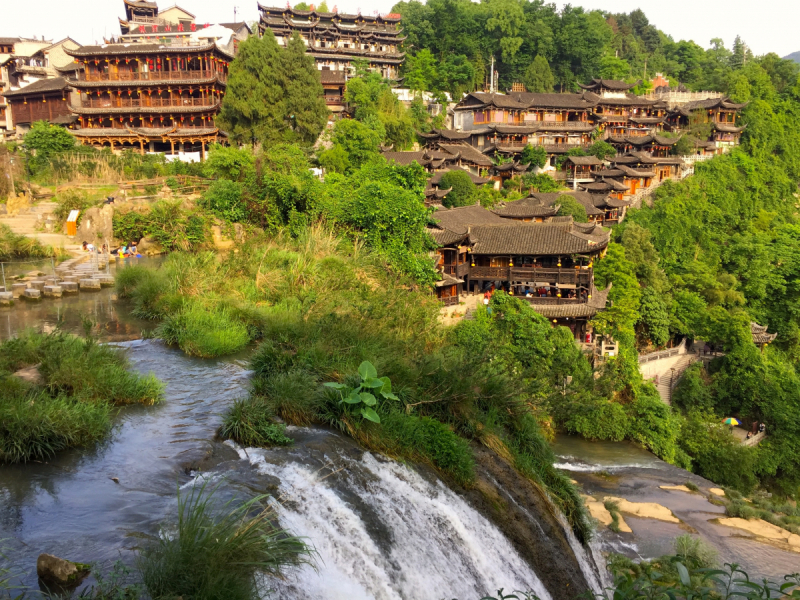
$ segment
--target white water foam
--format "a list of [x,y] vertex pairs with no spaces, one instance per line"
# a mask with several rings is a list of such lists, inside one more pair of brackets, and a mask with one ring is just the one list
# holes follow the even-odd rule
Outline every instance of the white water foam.
[[466,600],[482,597],[499,589],[532,591],[543,600],[551,598],[536,575],[496,527],[440,482],[430,483],[413,470],[396,462],[380,460],[366,452],[360,461],[339,455],[333,462],[341,472],[326,480],[323,473],[297,463],[273,464],[266,459],[263,449],[238,449],[241,459],[248,460],[262,473],[279,478],[282,503],[277,508],[282,525],[294,534],[307,538],[318,552],[317,571],[310,567],[303,567],[278,584],[274,597],[310,600],[388,600],[458,598]]
[[605,465],[584,463],[562,462],[555,462],[554,467],[560,470],[578,472],[596,472],[605,471],[612,472],[627,469],[658,469],[658,465],[642,463],[635,463],[612,465]]

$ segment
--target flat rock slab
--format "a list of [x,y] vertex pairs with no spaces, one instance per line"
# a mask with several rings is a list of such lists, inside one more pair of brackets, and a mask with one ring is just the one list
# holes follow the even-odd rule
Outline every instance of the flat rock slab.
[[795,552],[800,552],[800,536],[794,534],[789,531],[760,519],[749,520],[738,518],[722,518],[715,521],[721,525],[736,528],[751,533],[758,537],[773,541],[781,542],[788,545],[791,550]]
[[59,284],[63,292],[70,293],[74,293],[79,291],[79,285],[77,281],[63,281]]
[[[613,522],[613,518],[610,512],[605,507],[604,503],[598,501],[594,498],[590,496],[583,496],[584,502],[589,510],[591,516],[601,524],[607,527]],[[632,529],[627,524],[620,514],[618,520],[619,531],[625,533],[632,533]]]
[[14,373],[14,376],[27,382],[36,385],[44,385],[44,380],[39,370],[39,366],[38,364],[21,369]]
[[98,280],[90,278],[85,278],[80,280],[79,284],[81,290],[97,290],[101,289],[101,284]]
[[32,288],[28,288],[24,290],[24,294],[20,297],[28,299],[40,299],[42,296],[42,291],[38,289]]
[[24,291],[29,287],[26,283],[14,283],[11,287],[11,291],[14,298],[18,298],[23,295]]
[[48,285],[44,287],[43,292],[45,297],[55,297],[57,298],[62,296],[63,290],[61,286],[53,285]]
[[41,291],[47,283],[43,280],[35,280],[30,282],[30,287]]
[[114,277],[109,275],[103,275],[101,276],[95,278],[95,279],[100,282],[102,286],[113,286],[115,282]]
[[608,496],[603,500],[608,501],[613,501],[617,503],[619,507],[618,511],[644,518],[650,518],[673,523],[680,523],[679,519],[673,515],[672,511],[666,507],[656,503],[634,503],[622,498]]
[[0,292],[0,305],[7,306],[11,305],[13,301],[14,297],[12,292],[7,292],[3,291],[5,292]]
[[723,489],[719,488],[710,488],[709,491],[712,494],[716,496],[723,497],[725,496],[725,493]]
[[691,489],[684,485],[662,485],[658,487],[663,490],[672,491],[679,491],[688,493],[692,493]]

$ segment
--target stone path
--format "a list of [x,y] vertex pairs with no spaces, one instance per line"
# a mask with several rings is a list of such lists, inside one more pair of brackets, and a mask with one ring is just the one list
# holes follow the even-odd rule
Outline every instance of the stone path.
[[66,294],[74,294],[99,290],[103,287],[114,286],[114,277],[106,272],[108,260],[108,255],[90,254],[84,254],[60,263],[55,269],[55,274],[42,272],[38,270],[27,273],[23,278],[6,279],[6,287],[0,286],[0,306],[10,306],[15,300],[38,301],[44,298],[59,298]]
[[[81,251],[81,247],[77,240],[60,233],[61,223],[56,222],[52,215],[58,204],[54,202],[41,202],[30,207],[27,211],[17,215],[0,215],[0,224],[8,225],[14,233],[36,239],[43,244],[65,249],[73,255]],[[37,231],[37,227],[46,226],[50,222],[52,230]]]

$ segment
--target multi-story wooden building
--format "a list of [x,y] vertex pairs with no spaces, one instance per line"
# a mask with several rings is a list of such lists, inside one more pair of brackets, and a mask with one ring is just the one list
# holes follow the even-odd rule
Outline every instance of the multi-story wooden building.
[[405,55],[399,48],[405,37],[400,26],[401,16],[397,14],[374,16],[333,12],[303,11],[287,7],[274,7],[264,6],[258,3],[260,14],[259,31],[262,36],[269,29],[280,45],[285,45],[293,33],[298,33],[306,44],[308,53],[313,56],[320,71],[327,105],[334,112],[342,112],[344,105],[343,99],[346,82],[355,72],[353,61],[365,61],[370,69],[380,72],[384,78],[397,80]]
[[551,217],[545,222],[522,222],[502,217],[477,205],[436,211],[431,217],[435,224],[428,230],[438,245],[438,264],[443,276],[443,285],[437,287],[437,295],[447,304],[457,303],[461,292],[483,292],[493,286],[525,299],[535,310],[555,323],[569,327],[577,339],[583,340],[586,333],[588,320],[605,307],[608,290],[600,291],[594,286],[593,264],[604,252],[610,240],[610,231],[594,223],[575,223],[571,217]]
[[219,141],[221,134],[215,122],[226,88],[229,64],[234,58],[230,30],[226,35],[206,26],[196,26],[193,15],[177,6],[160,13],[154,2],[125,0],[127,20],[121,21],[124,39],[98,46],[88,46],[68,51],[79,68],[77,75],[69,81],[78,94],[69,107],[79,122],[74,134],[83,144],[135,149],[139,151],[197,152],[204,158],[207,145]]
[[32,115],[36,116],[35,120],[43,119],[67,125],[69,112],[58,104],[68,91],[61,78],[69,71],[73,59],[65,53],[69,49],[80,48],[79,44],[69,37],[54,43],[48,39],[0,38],[0,137],[17,138],[25,134],[30,127]]

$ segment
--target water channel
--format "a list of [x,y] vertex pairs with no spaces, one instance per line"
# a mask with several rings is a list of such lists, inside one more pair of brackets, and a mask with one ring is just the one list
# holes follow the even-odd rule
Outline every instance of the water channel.
[[[107,567],[118,559],[131,563],[144,538],[158,535],[160,524],[176,510],[176,488],[191,486],[199,477],[219,483],[222,496],[247,498],[266,492],[281,500],[276,506],[283,526],[308,539],[319,554],[316,569],[302,568],[276,584],[267,597],[317,599],[399,599],[478,598],[499,588],[536,591],[542,598],[558,598],[542,584],[546,577],[521,556],[516,547],[474,505],[442,484],[433,474],[367,453],[336,433],[319,428],[288,428],[296,443],[288,449],[245,449],[214,438],[221,416],[232,401],[248,393],[247,353],[220,360],[193,359],[156,341],[138,339],[153,323],[138,321],[109,288],[96,292],[0,309],[0,340],[30,326],[81,332],[81,315],[90,316],[98,325],[103,340],[126,348],[133,369],[156,374],[166,385],[166,401],[155,407],[127,407],[119,413],[111,439],[95,448],[67,452],[47,462],[0,467],[0,535],[13,568],[25,585],[36,586],[35,561],[41,551]],[[604,491],[630,498],[646,497],[667,505],[694,530],[709,538],[758,574],[776,576],[798,569],[798,556],[732,536],[705,522],[711,506],[659,490],[656,481],[685,482],[688,475],[629,444],[595,444],[562,437],[554,444],[562,468],[568,469],[590,494]],[[601,548],[649,558],[667,551],[670,539],[686,530],[645,519],[630,519],[634,535],[601,533],[594,556]],[[571,538],[570,542],[586,580],[596,590],[603,584],[592,555]]]

